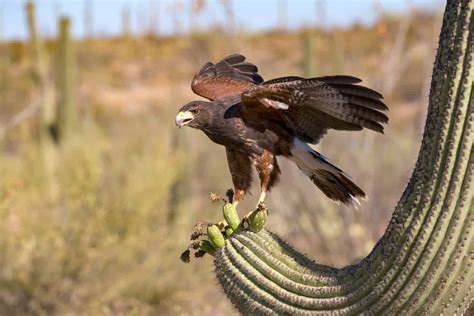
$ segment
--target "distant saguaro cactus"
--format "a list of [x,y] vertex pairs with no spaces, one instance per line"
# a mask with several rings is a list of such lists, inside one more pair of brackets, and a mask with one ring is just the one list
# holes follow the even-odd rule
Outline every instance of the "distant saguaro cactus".
[[59,103],[58,110],[57,123],[59,140],[62,141],[72,135],[77,127],[77,110],[74,96],[75,64],[74,48],[72,44],[70,31],[71,27],[71,22],[69,18],[63,17],[59,21],[60,36],[59,37],[59,57],[58,80]]
[[42,152],[42,157],[45,175],[45,184],[48,188],[50,198],[53,199],[57,196],[58,187],[54,177],[56,160],[55,137],[54,132],[56,115],[55,110],[55,94],[54,87],[47,74],[47,63],[43,46],[41,42],[37,31],[36,14],[35,6],[33,1],[29,1],[26,6],[26,11],[29,30],[33,65],[33,73],[39,87],[40,93],[40,105],[41,113],[39,123],[40,131],[39,135]]
[[32,54],[33,68],[33,74],[40,88],[41,98],[41,111],[40,128],[41,130],[40,135],[42,144],[47,146],[47,143],[51,142],[51,132],[55,119],[54,90],[52,83],[48,80],[47,71],[47,65],[43,46],[37,31],[36,14],[35,6],[33,1],[29,1],[26,6],[28,26],[29,28],[30,42]]
[[130,8],[126,7],[125,6],[122,10],[122,22],[121,20],[122,28],[122,37],[125,38],[129,38],[131,35],[131,17]]
[[[183,201],[185,201],[187,196],[189,196],[191,189],[189,178],[189,165],[187,162],[183,161],[182,165],[180,166],[179,171],[176,177],[173,182],[169,191],[170,198],[169,199],[169,215],[168,219],[171,223],[182,220],[189,216],[180,216],[183,211],[184,206]],[[173,134],[171,138],[171,149],[173,155],[182,155],[184,150],[188,145],[188,141],[185,134]]]
[[277,4],[278,18],[278,28],[282,31],[287,31],[288,29],[288,0],[278,0]]
[[149,32],[150,37],[151,36],[158,36],[160,31],[159,27],[160,21],[160,3],[156,0],[151,0],[149,9],[150,11]]
[[473,62],[474,24],[473,6],[474,0],[448,0],[445,12],[432,79],[428,114],[421,148],[414,172],[394,212],[387,230],[369,255],[357,264],[338,269],[317,264],[296,251],[277,236],[264,230],[259,233],[245,231],[233,234],[225,246],[215,252],[216,274],[223,289],[234,305],[244,314],[254,315],[273,314],[297,315],[332,314],[373,314],[404,315],[408,314],[451,315],[465,313],[473,301],[474,264],[472,257],[474,250],[473,167],[474,66]]
[[85,37],[88,38],[92,38],[94,35],[94,1],[92,0],[86,0],[84,3],[84,10],[83,15],[84,13],[84,18],[83,22],[84,28]]
[[310,29],[303,32],[304,66],[304,73],[305,77],[314,77],[316,72],[315,67],[315,55],[316,36],[313,30]]

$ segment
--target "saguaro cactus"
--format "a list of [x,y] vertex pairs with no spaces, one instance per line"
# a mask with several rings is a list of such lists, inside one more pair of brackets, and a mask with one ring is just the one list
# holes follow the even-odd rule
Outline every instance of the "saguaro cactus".
[[131,25],[130,21],[131,19],[130,8],[128,7],[126,7],[122,9],[122,37],[125,38],[129,38],[131,34]]
[[85,36],[85,37],[89,39],[93,37],[94,35],[94,1],[92,0],[86,0],[84,3],[84,18],[83,23],[85,31],[84,30]]
[[49,146],[48,143],[51,142],[51,130],[53,126],[55,118],[54,91],[53,86],[47,76],[47,67],[45,57],[44,49],[37,31],[36,14],[36,10],[33,1],[29,1],[26,6],[27,19],[28,23],[33,65],[33,74],[39,86],[41,94],[41,120],[40,118],[41,131],[40,136],[44,146]]
[[54,131],[56,115],[54,86],[48,78],[47,65],[44,49],[37,30],[36,15],[35,5],[33,1],[29,1],[26,6],[26,12],[29,29],[30,41],[32,54],[33,74],[37,82],[40,92],[40,101],[41,115],[39,120],[40,132],[39,134],[42,151],[42,158],[44,166],[45,178],[45,182],[48,188],[50,198],[53,199],[57,196],[58,188],[54,177],[56,160],[56,156],[54,140]]
[[303,33],[304,63],[304,73],[306,77],[315,77],[315,55],[316,35],[313,29],[309,29]]
[[421,148],[414,172],[394,212],[387,230],[369,255],[359,263],[339,269],[314,263],[293,249],[276,235],[264,230],[259,233],[245,231],[232,235],[226,245],[215,252],[215,264],[217,277],[225,292],[236,307],[244,314],[314,314],[323,313],[346,314],[463,314],[474,299],[473,283],[474,279],[473,256],[474,249],[473,174],[473,84],[474,74],[473,55],[474,29],[473,0],[448,0],[444,17],[432,79],[428,114]]
[[59,97],[58,116],[58,124],[59,140],[63,140],[71,136],[77,126],[77,111],[74,96],[75,65],[74,52],[70,34],[71,22],[69,18],[63,17],[59,21],[59,27],[60,31],[59,44],[60,49],[59,56],[59,69],[58,88],[60,99]]

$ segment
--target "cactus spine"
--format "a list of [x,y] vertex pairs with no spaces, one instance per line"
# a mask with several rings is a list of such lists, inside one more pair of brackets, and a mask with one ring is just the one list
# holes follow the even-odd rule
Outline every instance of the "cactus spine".
[[338,269],[317,264],[296,251],[277,236],[264,230],[257,234],[247,231],[232,236],[225,247],[216,251],[215,262],[217,277],[227,295],[235,306],[244,314],[258,315],[267,314],[294,314],[299,315],[330,314],[444,314],[449,315],[465,313],[474,299],[472,288],[474,281],[474,269],[472,255],[474,251],[473,162],[473,89],[474,69],[473,58],[474,28],[474,0],[448,0],[444,16],[437,55],[433,73],[427,119],[422,143],[414,172],[394,212],[385,234],[367,257],[357,264]]

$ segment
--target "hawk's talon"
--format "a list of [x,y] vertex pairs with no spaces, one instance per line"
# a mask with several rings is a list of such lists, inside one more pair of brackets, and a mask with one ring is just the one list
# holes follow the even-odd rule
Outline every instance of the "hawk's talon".
[[228,189],[226,192],[226,196],[229,203],[238,203],[238,201],[234,201],[235,193],[234,195],[234,190],[232,189]]
[[194,252],[194,257],[199,258],[206,254],[213,256],[218,249],[222,248],[227,244],[234,234],[239,233],[243,230],[247,230],[256,233],[260,232],[263,228],[267,220],[268,210],[265,204],[261,201],[257,204],[256,208],[240,220],[235,208],[239,201],[234,201],[232,205],[228,201],[222,208],[224,219],[217,223],[213,224],[206,221],[200,221],[195,225],[194,230],[191,236],[191,242],[185,251],[181,254],[181,260],[189,263],[191,252]]
[[264,202],[262,201],[263,202],[259,202],[257,205],[256,209],[258,210],[262,210],[266,211],[268,210]]
[[250,221],[249,216],[250,216],[252,212],[249,212],[242,220],[242,224],[243,228],[247,230],[250,226]]

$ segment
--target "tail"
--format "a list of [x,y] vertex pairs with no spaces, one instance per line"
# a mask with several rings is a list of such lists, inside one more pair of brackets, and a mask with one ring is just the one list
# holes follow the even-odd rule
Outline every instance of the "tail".
[[358,198],[365,199],[366,197],[364,191],[353,182],[343,171],[332,164],[322,155],[315,151],[308,145],[295,137],[291,151],[292,156],[288,157],[296,163],[300,170],[302,170],[323,193],[331,199],[337,202],[341,202],[345,204],[350,204],[356,208],[360,203]]

